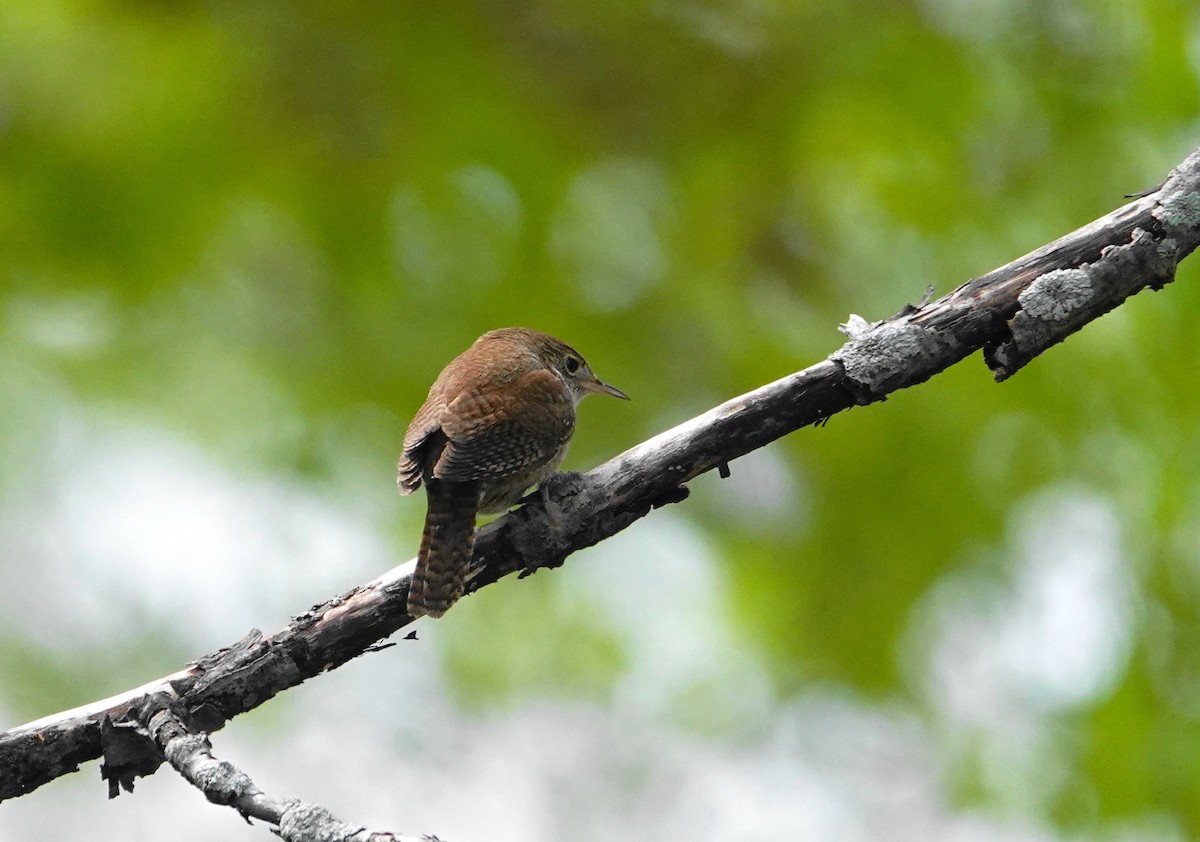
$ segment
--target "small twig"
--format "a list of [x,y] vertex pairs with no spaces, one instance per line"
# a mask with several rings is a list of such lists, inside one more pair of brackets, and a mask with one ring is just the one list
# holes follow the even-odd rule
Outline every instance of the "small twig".
[[367,647],[363,650],[363,654],[366,654],[381,651],[396,646],[397,642],[378,642]]
[[187,781],[201,790],[210,802],[233,807],[248,823],[255,818],[275,826],[277,834],[287,842],[438,842],[434,836],[413,836],[373,830],[339,821],[326,808],[294,798],[276,798],[261,791],[249,776],[231,763],[214,757],[208,735],[191,732],[174,709],[169,695],[160,693],[152,695],[134,716],[140,734],[153,742],[162,755]]

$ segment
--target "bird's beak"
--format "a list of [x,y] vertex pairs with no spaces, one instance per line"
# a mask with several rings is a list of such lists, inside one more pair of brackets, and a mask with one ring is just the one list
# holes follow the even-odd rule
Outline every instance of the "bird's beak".
[[585,381],[585,390],[598,394],[605,394],[617,398],[625,400],[630,400],[629,396],[621,390],[597,379],[590,381]]

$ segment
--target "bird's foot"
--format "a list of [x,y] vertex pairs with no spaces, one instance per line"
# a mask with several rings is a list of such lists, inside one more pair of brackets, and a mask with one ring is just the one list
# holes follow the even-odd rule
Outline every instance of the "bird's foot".
[[540,484],[537,492],[551,526],[557,528],[565,521],[567,512],[575,506],[575,498],[580,495],[584,483],[582,474],[574,471],[554,473]]
[[537,530],[536,541],[526,541],[523,529],[519,545],[525,564],[519,577],[528,576],[540,568],[561,566],[567,552],[560,547],[559,533],[571,523],[572,516],[584,505],[585,483],[582,473],[576,472],[560,472],[552,475],[541,483],[536,491],[526,497],[524,502],[540,501],[542,514],[538,514],[535,508],[530,511],[529,521],[524,525],[527,530],[531,522],[542,521],[543,527]]

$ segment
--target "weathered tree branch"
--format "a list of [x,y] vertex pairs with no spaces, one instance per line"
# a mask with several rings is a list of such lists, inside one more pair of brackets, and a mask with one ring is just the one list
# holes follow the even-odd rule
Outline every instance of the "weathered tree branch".
[[[884,399],[890,392],[922,382],[979,349],[998,380],[1006,378],[1054,344],[1146,286],[1157,290],[1173,279],[1176,265],[1200,244],[1200,148],[1174,169],[1161,187],[1062,238],[962,286],[938,300],[908,307],[883,322],[871,323],[854,315],[843,329],[850,339],[826,360],[729,401],[618,456],[585,475],[561,475],[550,482],[547,496],[531,496],[524,506],[480,530],[470,591],[510,573],[560,565],[567,555],[619,532],[655,507],[685,499],[687,482],[716,467],[724,473],[728,462],[804,426],[821,423],[840,410]],[[413,560],[373,581],[306,611],[269,637],[256,630],[237,643],[205,657],[179,672],[121,695],[0,733],[0,800],[23,794],[102,755],[109,780],[125,780],[152,771],[106,746],[107,723],[135,723],[148,695],[160,693],[193,732],[208,732],[288,688],[361,654],[412,621],[404,612]]]

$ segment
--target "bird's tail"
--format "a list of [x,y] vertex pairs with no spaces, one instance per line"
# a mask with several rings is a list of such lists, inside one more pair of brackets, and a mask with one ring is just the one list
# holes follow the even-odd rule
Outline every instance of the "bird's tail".
[[410,585],[406,610],[412,618],[427,615],[440,618],[462,595],[472,555],[476,517],[481,485],[477,482],[450,482],[431,478],[426,481],[428,508],[417,564]]

